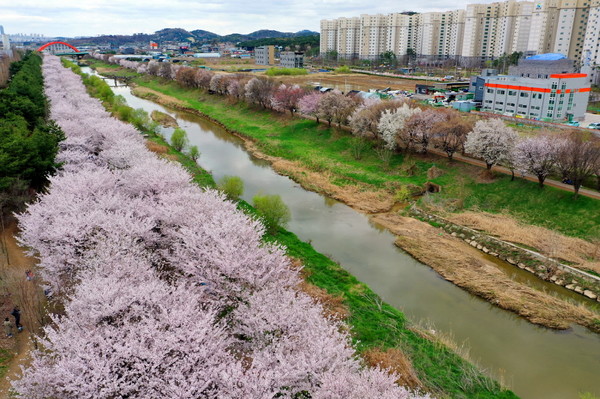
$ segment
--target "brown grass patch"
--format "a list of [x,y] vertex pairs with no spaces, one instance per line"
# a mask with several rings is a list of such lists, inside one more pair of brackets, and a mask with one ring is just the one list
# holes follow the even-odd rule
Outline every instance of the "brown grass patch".
[[169,149],[167,146],[151,141],[146,141],[146,147],[152,152],[159,154],[164,154],[168,153]]
[[600,327],[595,321],[599,315],[585,307],[572,304],[523,284],[516,282],[496,267],[480,252],[463,241],[444,233],[439,229],[418,220],[389,213],[375,216],[372,220],[384,226],[397,235],[396,245],[404,249],[415,258],[436,270],[443,278],[499,307],[516,313],[533,323],[556,329],[567,329],[573,322],[585,326],[595,331],[600,331]]
[[582,239],[566,236],[545,228],[523,224],[506,214],[493,214],[482,212],[474,212],[470,211],[457,214],[451,214],[446,217],[452,222],[488,233],[506,241],[523,244],[529,247],[536,248],[540,253],[553,258],[559,258],[576,264],[574,266],[600,273],[600,241],[595,243],[589,242]]
[[408,356],[399,349],[395,348],[384,350],[377,348],[366,350],[362,355],[368,365],[372,367],[379,367],[390,371],[399,375],[401,377],[396,381],[400,385],[409,387],[412,389],[422,389],[424,386],[417,375]]
[[299,289],[311,297],[323,307],[324,313],[323,311],[324,316],[332,318],[336,320],[346,320],[350,315],[350,311],[344,303],[344,297],[330,294],[325,290],[303,280],[299,285]]
[[156,122],[160,124],[164,127],[170,127],[177,128],[178,126],[176,119],[169,115],[165,113],[155,110],[153,110],[151,114],[151,119]]

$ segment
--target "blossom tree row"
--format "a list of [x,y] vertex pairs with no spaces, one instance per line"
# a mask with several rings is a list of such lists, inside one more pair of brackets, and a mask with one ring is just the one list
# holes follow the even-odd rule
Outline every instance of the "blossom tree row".
[[299,273],[290,267],[283,248],[262,242],[263,224],[243,213],[216,191],[195,186],[186,171],[174,163],[158,158],[145,149],[142,137],[134,128],[111,117],[99,102],[89,97],[79,77],[61,66],[57,57],[46,56],[44,66],[46,93],[51,105],[51,117],[62,127],[67,137],[59,154],[65,168],[51,179],[50,188],[20,216],[21,241],[40,258],[40,273],[64,308],[43,331],[42,349],[34,351],[32,362],[12,387],[17,394],[29,398],[59,397],[64,398],[271,398],[275,397],[350,398],[426,398],[395,384],[398,376],[379,369],[364,367],[356,355],[346,327],[340,322],[323,316],[323,308],[298,289]]

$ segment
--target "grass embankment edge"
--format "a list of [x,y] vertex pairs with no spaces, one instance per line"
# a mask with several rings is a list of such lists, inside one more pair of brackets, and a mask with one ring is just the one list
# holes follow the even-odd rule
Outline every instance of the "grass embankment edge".
[[[308,243],[302,241],[294,234],[284,229],[280,228],[276,234],[265,236],[265,241],[275,241],[285,246],[290,257],[300,260],[304,266],[303,275],[306,281],[326,291],[328,295],[339,298],[348,310],[349,316],[346,320],[351,329],[353,340],[360,355],[372,350],[384,351],[399,348],[409,357],[416,372],[424,387],[439,398],[518,398],[512,391],[503,390],[498,383],[483,374],[473,365],[463,359],[433,337],[428,337],[417,328],[412,327],[400,311],[385,303],[366,285],[362,283],[332,260],[319,253]],[[216,187],[211,175],[184,154],[174,149],[159,135],[149,135],[148,140],[169,149],[165,154],[170,158],[182,163],[201,187]],[[255,215],[255,210],[247,203],[240,201],[238,206],[247,213]]]

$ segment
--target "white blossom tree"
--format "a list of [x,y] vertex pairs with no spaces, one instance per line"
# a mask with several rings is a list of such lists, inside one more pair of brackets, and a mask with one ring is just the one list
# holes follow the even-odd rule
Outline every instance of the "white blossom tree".
[[486,164],[487,169],[491,170],[492,166],[501,162],[513,149],[516,143],[518,136],[516,132],[511,128],[505,125],[501,119],[493,118],[494,119],[481,120],[476,123],[474,129],[467,136],[465,144],[465,151],[474,156],[483,159]]
[[517,168],[523,172],[535,175],[538,179],[539,184],[542,189],[544,182],[546,178],[553,170],[557,162],[558,150],[560,143],[558,138],[542,134],[520,140],[515,147],[515,156]]

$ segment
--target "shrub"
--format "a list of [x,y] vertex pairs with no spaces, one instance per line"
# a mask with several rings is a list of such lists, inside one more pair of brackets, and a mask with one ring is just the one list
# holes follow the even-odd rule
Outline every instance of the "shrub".
[[194,145],[190,147],[188,156],[191,158],[192,158],[195,163],[201,154],[197,146],[195,145]]
[[240,177],[234,176],[229,176],[225,175],[222,179],[219,185],[218,184],[218,189],[224,193],[230,200],[238,200],[243,193],[244,189],[244,185],[243,181]]
[[182,151],[186,146],[187,148],[188,142],[187,133],[183,129],[177,128],[173,133],[171,139],[171,145],[178,151]]
[[304,69],[300,68],[272,68],[266,71],[266,76],[279,76],[283,75],[288,76],[303,75],[307,75],[308,71]]
[[258,195],[253,198],[253,204],[256,209],[263,220],[269,233],[275,233],[279,227],[284,227],[289,221],[291,217],[290,211],[279,195]]
[[340,66],[333,71],[336,73],[351,73],[351,71],[349,67],[347,66]]

